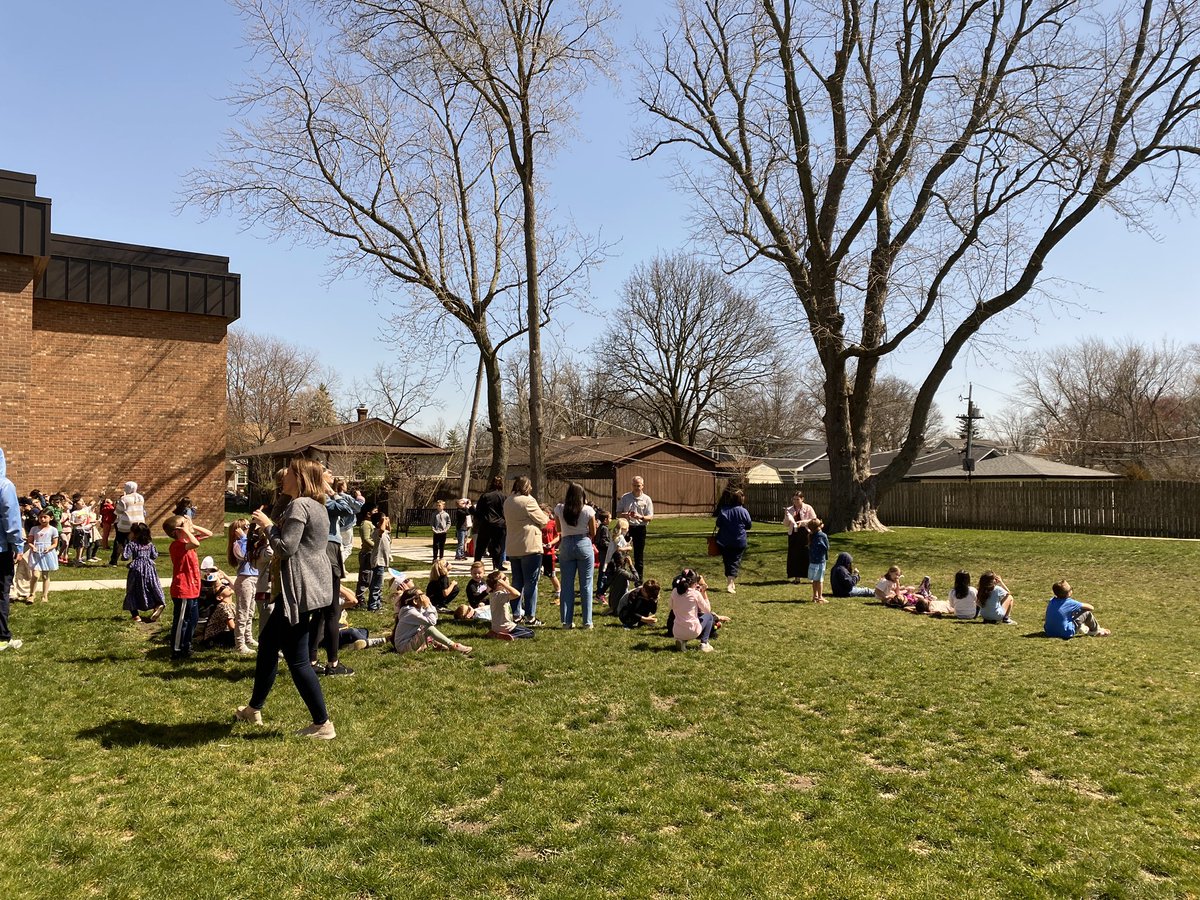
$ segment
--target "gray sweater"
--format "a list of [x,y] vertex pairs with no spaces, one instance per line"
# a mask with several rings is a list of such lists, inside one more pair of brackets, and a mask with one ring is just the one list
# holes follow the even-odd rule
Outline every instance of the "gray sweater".
[[332,569],[326,549],[330,526],[330,517],[324,505],[311,498],[301,497],[288,504],[279,523],[271,530],[270,541],[275,555],[281,559],[281,588],[285,614],[290,624],[298,624],[301,614],[330,606],[333,599]]

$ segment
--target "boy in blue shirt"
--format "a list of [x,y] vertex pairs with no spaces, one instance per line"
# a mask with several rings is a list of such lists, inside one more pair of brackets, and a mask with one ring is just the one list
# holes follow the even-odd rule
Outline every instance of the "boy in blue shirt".
[[1044,630],[1047,636],[1067,640],[1078,634],[1093,636],[1107,636],[1112,632],[1099,626],[1094,616],[1092,606],[1078,601],[1071,597],[1072,590],[1069,583],[1064,580],[1054,584],[1052,588],[1054,596],[1048,603],[1045,617]]

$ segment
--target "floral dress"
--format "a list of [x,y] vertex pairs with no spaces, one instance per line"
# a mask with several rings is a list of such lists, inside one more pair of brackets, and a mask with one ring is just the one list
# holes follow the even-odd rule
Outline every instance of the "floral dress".
[[124,546],[122,557],[131,561],[127,576],[126,594],[123,608],[131,614],[135,615],[164,606],[164,595],[154,561],[158,555],[157,549],[152,543],[143,545],[131,541]]

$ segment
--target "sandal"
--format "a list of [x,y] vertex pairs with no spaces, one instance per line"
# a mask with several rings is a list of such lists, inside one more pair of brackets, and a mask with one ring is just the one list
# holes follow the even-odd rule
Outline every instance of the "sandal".
[[469,655],[472,651],[472,647],[456,642],[452,644],[451,649],[464,655]]

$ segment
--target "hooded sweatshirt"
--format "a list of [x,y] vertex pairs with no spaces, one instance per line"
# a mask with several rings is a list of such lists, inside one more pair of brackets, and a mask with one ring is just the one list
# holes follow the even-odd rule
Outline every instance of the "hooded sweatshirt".
[[122,532],[128,532],[133,524],[145,522],[144,509],[144,497],[137,492],[137,483],[130,481],[125,483],[123,496],[116,502],[116,528]]
[[841,552],[836,559],[835,564],[830,573],[831,591],[834,597],[850,597],[850,591],[857,585],[858,577],[852,573],[853,560],[850,554],[846,552]]
[[3,450],[0,447],[0,553],[21,554],[24,550],[25,542],[20,513],[20,508],[17,493],[14,485],[6,476],[7,463]]

